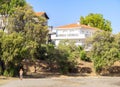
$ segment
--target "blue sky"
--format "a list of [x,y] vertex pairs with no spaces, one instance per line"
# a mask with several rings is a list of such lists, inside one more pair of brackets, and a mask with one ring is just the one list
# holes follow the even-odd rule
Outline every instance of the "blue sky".
[[54,27],[68,24],[77,22],[78,20],[79,22],[80,16],[85,16],[89,14],[90,13],[98,13],[102,14],[104,18],[110,21],[111,21],[113,30],[113,33],[117,33],[120,32],[120,0],[27,0],[27,1],[33,8],[35,12],[39,12],[43,11],[46,12],[50,19],[49,20],[49,24],[50,26],[54,26]]

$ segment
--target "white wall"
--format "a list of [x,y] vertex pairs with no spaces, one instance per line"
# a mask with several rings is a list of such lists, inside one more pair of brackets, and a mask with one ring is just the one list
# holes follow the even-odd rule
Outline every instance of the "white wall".
[[92,35],[95,31],[96,30],[82,28],[77,28],[73,29],[75,28],[71,29],[59,29],[55,28],[55,30],[53,27],[53,29],[56,33],[57,34],[51,35],[51,39],[55,40],[55,44],[58,45],[61,39],[62,40],[66,39],[73,40],[79,40],[77,41],[76,41],[76,45],[84,45],[85,44],[84,40],[88,37],[91,37]]

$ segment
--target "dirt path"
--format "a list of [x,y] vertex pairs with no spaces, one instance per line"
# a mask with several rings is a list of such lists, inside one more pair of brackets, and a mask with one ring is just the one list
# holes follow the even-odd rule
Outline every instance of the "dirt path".
[[20,80],[16,80],[8,83],[8,84],[0,86],[1,87],[120,87],[120,77],[69,77],[67,78],[47,78],[31,79],[23,79],[22,81]]

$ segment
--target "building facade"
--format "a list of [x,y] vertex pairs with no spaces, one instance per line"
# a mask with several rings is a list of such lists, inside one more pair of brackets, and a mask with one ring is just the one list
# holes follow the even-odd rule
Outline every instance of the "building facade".
[[85,39],[92,36],[94,33],[94,32],[98,30],[97,28],[89,27],[91,26],[82,25],[78,23],[73,23],[75,24],[71,24],[62,26],[56,27],[52,29],[52,33],[53,31],[54,33],[55,34],[51,35],[51,39],[53,40],[56,46],[58,45],[61,40],[66,40],[64,39],[70,40],[74,40],[76,45],[79,45],[84,46],[85,44]]

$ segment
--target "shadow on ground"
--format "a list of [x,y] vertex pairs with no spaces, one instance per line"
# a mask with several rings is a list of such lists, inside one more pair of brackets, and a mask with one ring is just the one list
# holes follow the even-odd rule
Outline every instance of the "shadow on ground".
[[36,78],[34,79],[41,78],[46,78],[59,77],[78,77],[82,76],[80,77],[90,76],[86,73],[73,73],[63,74],[65,75],[58,73],[50,73],[46,72],[48,73],[43,72],[45,73],[40,74],[42,73],[29,73],[23,77],[26,78]]

